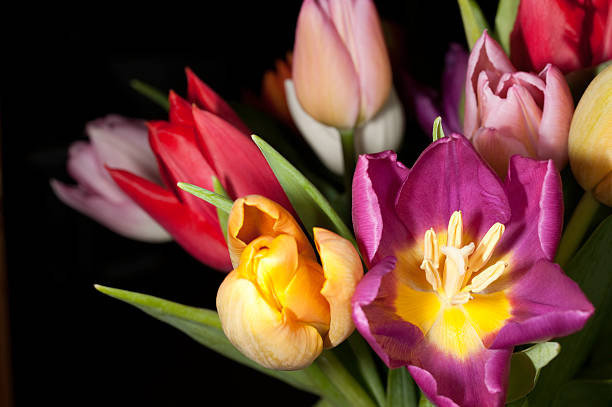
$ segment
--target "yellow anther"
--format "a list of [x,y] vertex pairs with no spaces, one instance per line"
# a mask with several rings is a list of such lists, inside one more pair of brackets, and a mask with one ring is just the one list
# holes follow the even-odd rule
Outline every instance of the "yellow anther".
[[471,284],[465,287],[462,291],[466,292],[469,291],[478,293],[484,290],[491,284],[499,278],[503,273],[508,264],[503,261],[498,261],[493,265],[487,268],[473,278]]
[[437,291],[442,285],[440,276],[437,267],[433,265],[431,260],[427,259],[424,259],[420,267],[424,272],[425,270],[426,279],[432,287],[434,291]]
[[425,233],[424,242],[424,254],[423,256],[424,260],[429,260],[436,269],[439,267],[439,249],[437,237],[432,227]]
[[452,215],[449,221],[448,228],[447,242],[447,246],[451,246],[458,249],[462,247],[463,224],[461,211],[455,211]]
[[446,255],[444,276],[444,291],[447,296],[450,297],[459,292],[463,283],[463,278],[466,271],[466,264],[468,256],[474,252],[474,244],[470,242],[470,244],[461,248],[458,248],[450,246],[441,246],[441,252]]
[[489,260],[493,252],[501,238],[505,230],[505,226],[500,223],[495,223],[487,232],[478,245],[474,253],[469,259],[468,268],[472,273],[481,269]]

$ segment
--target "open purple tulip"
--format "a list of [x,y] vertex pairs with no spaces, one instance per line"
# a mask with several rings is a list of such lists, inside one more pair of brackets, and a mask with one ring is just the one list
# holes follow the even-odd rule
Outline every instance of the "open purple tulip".
[[581,329],[594,310],[578,286],[552,261],[560,237],[562,217],[562,198],[560,178],[552,160],[539,161],[519,156],[511,157],[507,177],[503,182],[482,159],[465,137],[453,134],[430,145],[410,170],[397,161],[392,151],[360,156],[353,181],[353,221],[358,243],[370,270],[359,283],[353,298],[353,318],[358,330],[390,368],[406,366],[416,382],[429,399],[439,406],[503,406],[505,399],[510,358],[514,346],[566,335]]

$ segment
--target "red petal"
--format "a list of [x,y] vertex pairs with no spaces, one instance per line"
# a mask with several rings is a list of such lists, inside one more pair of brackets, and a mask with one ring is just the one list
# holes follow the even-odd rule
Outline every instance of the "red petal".
[[233,125],[244,134],[250,134],[250,131],[230,106],[216,93],[195,75],[190,68],[185,68],[188,84],[188,97],[189,101],[194,102],[201,108],[217,115]]
[[122,170],[107,168],[111,176],[120,188],[171,234],[182,247],[201,262],[217,269],[227,271],[232,269],[226,244],[216,217],[212,219],[190,210],[187,206],[178,201],[174,194],[149,181]]
[[196,135],[198,144],[207,160],[216,171],[218,177],[231,197],[237,198],[251,194],[259,194],[277,202],[290,211],[293,210],[285,194],[263,155],[252,141],[229,123],[209,112],[201,110],[194,106],[193,115],[197,130]]
[[187,101],[171,90],[169,94],[169,120],[171,123],[182,124],[188,126],[193,126],[194,124],[192,113],[191,104]]

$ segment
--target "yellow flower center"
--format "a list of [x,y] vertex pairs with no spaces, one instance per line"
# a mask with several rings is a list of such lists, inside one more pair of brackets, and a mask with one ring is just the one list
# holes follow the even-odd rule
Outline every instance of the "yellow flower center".
[[425,273],[427,281],[442,301],[448,306],[465,304],[473,298],[472,293],[481,293],[502,275],[508,264],[503,261],[499,261],[481,271],[484,266],[488,263],[495,248],[503,235],[505,228],[502,223],[495,223],[476,246],[472,241],[464,245],[463,238],[463,223],[461,211],[455,211],[449,221],[446,245],[440,247],[434,230],[430,229],[425,233],[423,259],[420,267]]

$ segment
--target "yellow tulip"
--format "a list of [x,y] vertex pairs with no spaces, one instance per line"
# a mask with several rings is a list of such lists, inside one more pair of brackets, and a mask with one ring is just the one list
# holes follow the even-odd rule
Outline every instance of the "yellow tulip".
[[235,200],[228,221],[228,245],[234,269],[224,280],[218,291],[216,302],[224,333],[236,348],[249,358],[268,368],[283,370],[301,369],[312,363],[323,350],[338,345],[353,332],[350,301],[356,285],[363,274],[360,258],[355,249],[349,241],[326,229],[314,228],[314,239],[321,261],[320,265],[311,245],[296,221],[282,206],[262,196],[252,195]]
[[569,158],[572,171],[580,185],[587,191],[591,190],[596,199],[608,206],[612,206],[612,66],[609,66],[595,77],[589,85],[580,100],[574,114],[570,128],[569,141]]

